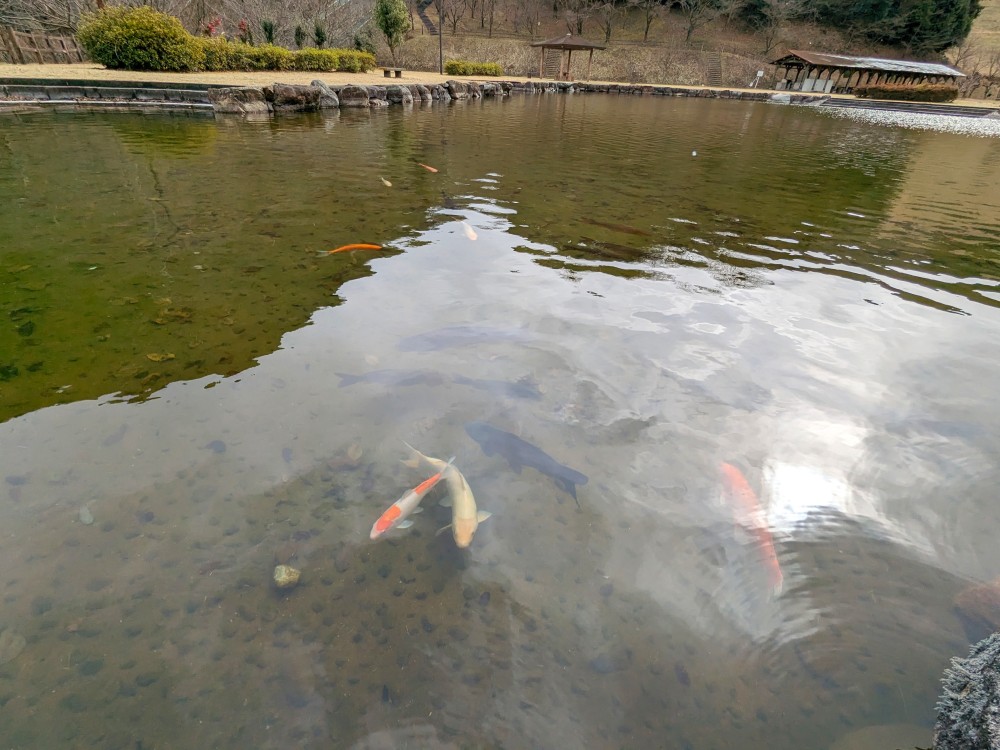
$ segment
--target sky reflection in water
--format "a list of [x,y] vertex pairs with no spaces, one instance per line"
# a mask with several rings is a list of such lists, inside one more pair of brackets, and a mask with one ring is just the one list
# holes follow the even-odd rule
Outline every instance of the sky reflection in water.
[[[994,521],[997,311],[985,295],[997,284],[996,245],[984,228],[998,213],[987,167],[956,178],[955,194],[979,198],[973,208],[922,203],[944,135],[879,131],[786,108],[717,103],[538,98],[477,106],[323,123],[357,147],[385,138],[398,192],[387,195],[352,162],[342,178],[370,212],[399,195],[428,207],[389,243],[399,254],[313,260],[316,229],[294,251],[312,259],[294,273],[294,286],[367,263],[374,273],[336,287],[342,305],[317,308],[252,365],[227,377],[209,369],[128,404],[112,396],[39,408],[0,424],[7,609],[4,625],[28,636],[25,651],[0,668],[11,736],[24,744],[87,742],[228,746],[617,747],[823,747],[867,724],[930,724],[939,671],[965,643],[950,600],[967,582],[995,576]],[[371,545],[367,530],[386,505],[422,478],[401,465],[405,440],[431,456],[456,456],[481,508],[492,512],[466,554],[436,530],[451,517],[431,499],[411,530]],[[589,477],[576,505],[548,476],[483,453],[464,428],[476,420],[512,432]],[[778,596],[771,590],[762,540],[722,493],[721,463],[737,465],[760,500],[756,517],[769,528],[785,580]],[[220,125],[213,160],[237,137],[266,165],[325,130],[298,122],[257,143],[249,126]],[[267,584],[274,564],[288,561],[303,569],[303,585],[280,597]],[[525,128],[556,126],[561,138],[514,158]],[[440,181],[407,184],[405,166],[415,157],[441,169]],[[409,383],[378,375],[342,388],[339,373],[441,373]],[[857,148],[831,149],[817,165],[805,156],[857,137]],[[662,127],[652,147],[648,128],[621,117],[622,111]],[[503,385],[530,382],[538,397],[525,398]],[[562,150],[591,159],[568,170]],[[305,221],[279,198],[271,210]],[[777,162],[776,132],[788,163]]]

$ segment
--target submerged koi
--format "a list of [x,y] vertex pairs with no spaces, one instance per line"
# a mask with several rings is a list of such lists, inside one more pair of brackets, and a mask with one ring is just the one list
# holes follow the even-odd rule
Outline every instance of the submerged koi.
[[463,231],[466,237],[471,241],[477,240],[478,236],[474,229],[470,225],[463,221],[462,223]]
[[424,455],[405,442],[413,457],[404,463],[412,467],[418,467],[422,462],[445,473],[449,496],[441,501],[442,506],[452,506],[452,523],[438,530],[439,534],[450,528],[457,547],[465,549],[470,546],[479,524],[491,516],[490,512],[477,509],[476,502],[470,487],[461,472],[455,467],[439,459]]
[[418,166],[420,166],[432,173],[437,173],[438,169],[422,163],[418,163]]
[[733,508],[739,523],[749,529],[755,538],[766,568],[773,593],[777,595],[781,592],[783,584],[783,576],[770,531],[762,515],[762,511],[757,497],[744,476],[738,468],[724,461],[720,466],[723,484],[723,495]]
[[383,247],[378,245],[365,243],[351,243],[353,244],[348,244],[329,251],[325,254],[333,254],[341,252],[356,250],[379,250]]
[[385,186],[388,187],[392,187],[392,183],[388,180],[382,177],[380,177],[380,179]]
[[370,539],[374,540],[393,528],[407,528],[413,524],[408,520],[408,516],[420,510],[418,506],[425,495],[441,480],[454,459],[453,456],[438,472],[407,492],[389,507],[376,521],[373,525],[370,534]]

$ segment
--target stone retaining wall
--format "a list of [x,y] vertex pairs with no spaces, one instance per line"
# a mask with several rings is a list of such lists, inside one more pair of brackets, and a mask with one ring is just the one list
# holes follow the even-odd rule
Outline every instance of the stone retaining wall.
[[211,110],[220,114],[264,114],[312,111],[334,108],[376,108],[394,104],[502,97],[512,93],[535,94],[560,93],[565,94],[594,93],[641,96],[671,96],[799,103],[817,102],[822,96],[710,88],[691,88],[637,84],[610,84],[540,81],[500,81],[478,82],[450,80],[443,84],[340,85],[330,86],[316,79],[309,86],[276,83],[266,87],[227,87],[192,84],[188,85],[147,83],[130,85],[123,82],[65,81],[44,82],[39,80],[0,79],[0,100],[21,103],[115,104],[137,106],[153,105]]

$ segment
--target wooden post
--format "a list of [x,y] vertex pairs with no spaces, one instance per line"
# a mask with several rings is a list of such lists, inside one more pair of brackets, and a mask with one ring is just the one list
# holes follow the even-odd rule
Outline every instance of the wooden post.
[[572,49],[567,50],[567,60],[564,80],[569,81],[570,79],[571,63],[572,53]]
[[0,27],[0,31],[4,36],[8,50],[14,64],[25,64],[26,61],[22,52],[14,31],[12,27]]
[[539,78],[542,78],[544,74],[544,59],[545,47],[540,45],[539,74]]
[[591,75],[591,66],[593,54],[594,49],[591,49],[589,55],[588,61],[587,68],[586,80],[590,81]]

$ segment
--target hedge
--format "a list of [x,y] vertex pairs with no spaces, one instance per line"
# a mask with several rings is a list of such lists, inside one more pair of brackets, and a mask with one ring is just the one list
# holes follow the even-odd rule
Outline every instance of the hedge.
[[307,48],[296,52],[271,44],[257,46],[220,37],[195,37],[185,30],[178,19],[144,6],[133,8],[116,6],[103,9],[86,16],[78,32],[78,39],[92,60],[109,68],[145,70],[196,71],[244,71],[291,70],[362,72],[375,68],[375,55],[357,50]]
[[376,61],[374,55],[364,51],[345,49],[327,49],[305,48],[295,53],[294,69],[305,71],[324,71],[365,72],[375,67]]
[[444,72],[449,75],[475,76],[499,76],[503,75],[503,69],[499,64],[488,62],[484,63],[459,60],[447,60],[444,66]]
[[922,84],[912,85],[890,84],[856,86],[853,93],[858,97],[883,100],[892,100],[926,102],[952,102],[958,97],[959,91],[956,86],[945,84]]

